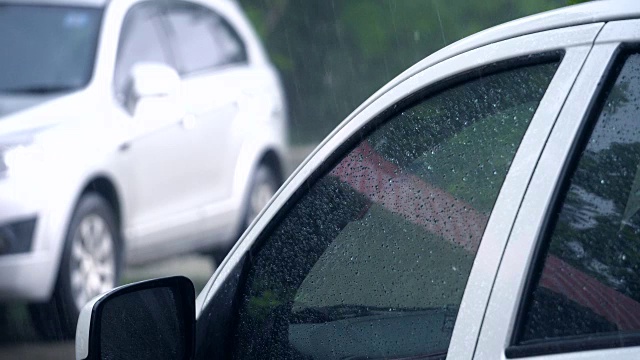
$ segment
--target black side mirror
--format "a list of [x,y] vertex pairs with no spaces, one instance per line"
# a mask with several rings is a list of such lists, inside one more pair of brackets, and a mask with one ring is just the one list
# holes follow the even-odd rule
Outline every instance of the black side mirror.
[[91,301],[83,308],[78,321],[76,336],[76,360],[123,359],[183,359],[188,360],[193,358],[195,343],[195,292],[192,282],[185,277],[179,276],[145,281],[117,288]]

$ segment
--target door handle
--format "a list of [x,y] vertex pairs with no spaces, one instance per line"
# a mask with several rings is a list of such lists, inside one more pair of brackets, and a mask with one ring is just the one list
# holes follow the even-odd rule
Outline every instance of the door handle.
[[193,129],[196,125],[196,117],[192,114],[186,114],[181,118],[180,123],[183,128],[188,130]]

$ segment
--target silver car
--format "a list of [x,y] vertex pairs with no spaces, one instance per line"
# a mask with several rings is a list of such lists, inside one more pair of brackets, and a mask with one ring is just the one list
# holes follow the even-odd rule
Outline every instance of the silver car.
[[46,337],[74,336],[80,310],[90,299],[116,286],[126,265],[139,264],[191,252],[210,253],[218,263],[282,183],[286,145],[286,106],[278,75],[238,3],[228,0],[159,1],[137,0],[0,0],[0,139],[0,302],[27,301],[36,330]]
[[123,287],[94,300],[83,309],[76,334],[77,359],[129,357],[133,358],[414,359],[495,359],[532,358],[565,359],[640,359],[640,110],[640,4],[633,1],[600,1],[533,16],[493,28],[454,44],[416,64],[373,95],[324,140],[289,179],[220,266],[196,301],[189,281],[180,277],[155,280]]

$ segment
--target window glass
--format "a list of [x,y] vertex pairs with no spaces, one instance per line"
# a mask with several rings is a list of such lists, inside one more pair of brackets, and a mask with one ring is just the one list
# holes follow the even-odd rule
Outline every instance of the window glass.
[[320,359],[430,356],[445,357],[461,300],[476,252],[493,206],[517,148],[558,64],[545,63],[483,76],[432,96],[393,116],[364,138],[302,196],[249,258],[249,270],[240,288],[240,300],[235,337],[235,358]]
[[26,5],[17,3],[1,3],[0,8],[0,48],[3,52],[0,56],[0,93],[32,93],[41,94],[58,91],[73,90],[83,87],[89,82],[93,70],[102,13],[102,9],[60,6],[37,6],[33,4]]
[[619,335],[625,332],[640,330],[640,189],[640,61],[640,54],[631,54],[619,65],[617,78],[604,97],[599,116],[571,175],[551,229],[548,247],[542,254],[543,263],[536,276],[525,310],[517,343],[530,344],[561,339],[599,335]]
[[179,3],[170,7],[167,16],[172,34],[173,43],[180,60],[180,69],[182,73],[188,73],[195,72],[246,60],[243,46],[239,41],[238,37],[224,21],[224,20],[208,9],[194,4],[186,3]]
[[222,17],[217,17],[212,19],[212,23],[211,30],[215,41],[215,45],[220,58],[219,65],[225,65],[235,63],[242,63],[247,61],[247,56],[245,47],[241,40],[240,36],[233,29]]
[[126,83],[131,70],[136,63],[143,62],[155,62],[169,65],[175,67],[169,55],[158,19],[156,7],[148,4],[142,4],[131,9],[126,18],[122,29],[114,80],[116,94],[120,97],[124,94]]

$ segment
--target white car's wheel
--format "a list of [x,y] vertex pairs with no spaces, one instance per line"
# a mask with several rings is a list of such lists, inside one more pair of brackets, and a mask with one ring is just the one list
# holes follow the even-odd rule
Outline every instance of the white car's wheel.
[[[278,178],[273,169],[265,164],[261,164],[254,173],[250,187],[245,202],[245,206],[241,226],[238,232],[237,237],[241,236],[244,231],[266,205],[279,187]],[[232,247],[233,243],[229,246],[216,248],[210,252],[216,264],[216,266],[220,264]]]
[[249,193],[247,207],[241,231],[242,233],[267,204],[278,188],[277,178],[271,169],[267,166],[261,165],[257,170]]
[[77,308],[81,309],[89,300],[98,295],[115,287],[116,258],[115,251],[114,237],[107,224],[106,219],[96,214],[89,214],[81,220],[72,239],[69,274],[71,289],[71,294]]
[[94,297],[115,287],[118,281],[121,259],[119,233],[113,210],[103,198],[96,194],[86,194],[81,198],[70,222],[56,286],[52,299],[46,304],[32,304],[31,309],[32,318],[37,329],[46,339],[61,339],[73,337],[79,314],[83,306]]

